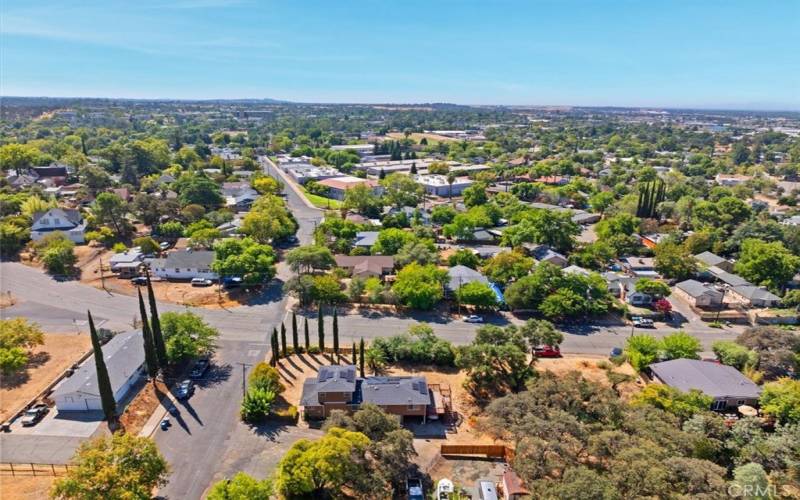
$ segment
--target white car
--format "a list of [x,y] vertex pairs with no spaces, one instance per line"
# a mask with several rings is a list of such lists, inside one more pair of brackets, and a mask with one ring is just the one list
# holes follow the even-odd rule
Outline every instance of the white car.
[[464,321],[470,323],[483,323],[484,321],[482,317],[478,315],[468,315],[463,318]]
[[213,281],[209,279],[201,278],[193,278],[191,281],[191,285],[195,287],[202,286],[211,286],[213,283]]

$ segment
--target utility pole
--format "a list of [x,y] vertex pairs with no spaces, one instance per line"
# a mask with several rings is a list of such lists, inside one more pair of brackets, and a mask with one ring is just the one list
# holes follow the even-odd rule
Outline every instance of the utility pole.
[[101,276],[101,285],[104,290],[105,290],[105,279],[104,274],[102,257],[100,257],[100,263],[99,268]]
[[254,366],[251,364],[242,362],[238,362],[242,367],[242,384],[243,398],[246,394],[246,368]]

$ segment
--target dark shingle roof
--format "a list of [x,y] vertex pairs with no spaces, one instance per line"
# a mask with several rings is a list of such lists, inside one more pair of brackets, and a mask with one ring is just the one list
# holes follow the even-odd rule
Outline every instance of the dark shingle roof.
[[758,386],[733,367],[712,362],[687,359],[677,359],[649,365],[652,372],[665,384],[685,392],[695,389],[715,398],[731,397],[752,398],[758,398],[761,390]]

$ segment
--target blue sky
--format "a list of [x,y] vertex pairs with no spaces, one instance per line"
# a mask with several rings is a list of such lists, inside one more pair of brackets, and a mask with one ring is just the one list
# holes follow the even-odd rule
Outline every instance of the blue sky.
[[1,0],[0,5],[0,95],[93,96],[147,98],[271,98],[316,102],[449,102],[471,104],[600,105],[767,109],[800,109],[800,0],[640,0],[636,1],[564,0],[495,1],[447,0],[360,1],[156,0]]

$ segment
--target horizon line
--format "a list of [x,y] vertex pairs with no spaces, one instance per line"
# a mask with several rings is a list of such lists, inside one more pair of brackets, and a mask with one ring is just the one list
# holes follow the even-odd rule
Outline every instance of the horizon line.
[[144,97],[77,96],[41,95],[0,95],[0,100],[9,98],[20,99],[109,100],[130,101],[171,102],[258,101],[272,101],[277,104],[316,105],[372,106],[381,105],[404,106],[447,105],[471,107],[534,108],[580,108],[599,109],[603,108],[690,111],[760,112],[777,113],[800,113],[800,106],[796,108],[775,108],[741,107],[718,105],[699,106],[661,105],[584,104],[509,104],[497,103],[487,104],[461,103],[442,101],[395,102],[387,101],[380,102],[328,101],[296,101],[278,98],[262,97],[208,97],[202,98]]

